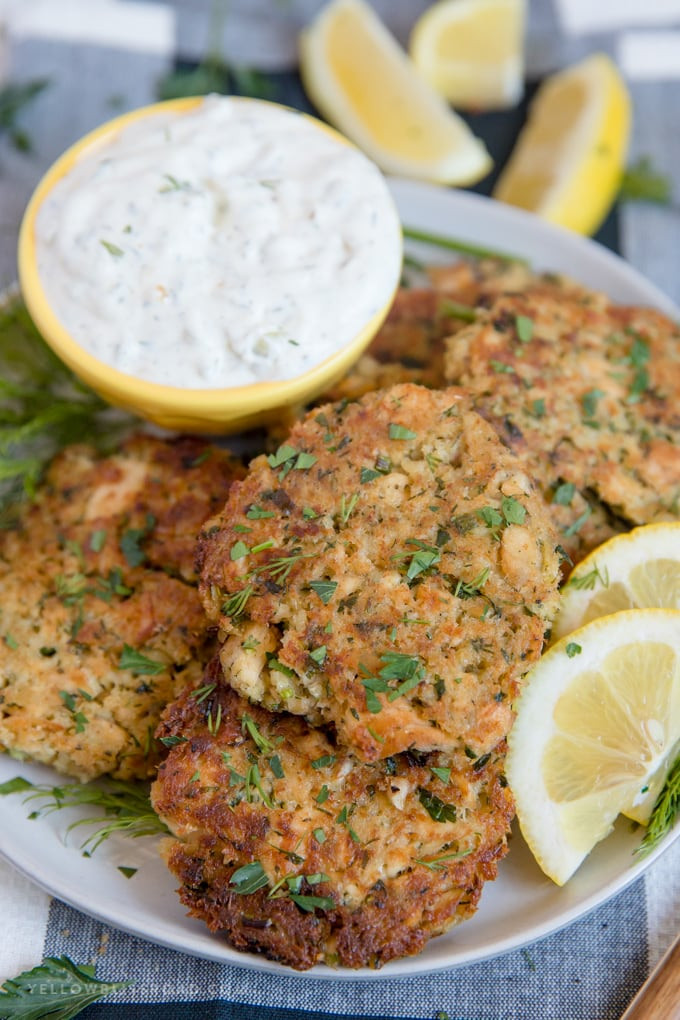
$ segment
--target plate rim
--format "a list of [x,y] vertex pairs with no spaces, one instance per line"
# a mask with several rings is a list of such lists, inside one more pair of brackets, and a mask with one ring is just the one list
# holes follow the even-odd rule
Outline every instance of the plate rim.
[[[175,921],[163,921],[147,913],[144,918],[148,923],[120,920],[112,909],[102,909],[83,899],[68,879],[53,878],[46,870],[50,862],[25,864],[12,853],[9,827],[0,827],[0,855],[22,874],[52,896],[101,922],[156,945],[202,959],[264,973],[310,981],[363,981],[408,979],[418,974],[426,974],[488,960],[533,943],[567,927],[605,903],[635,881],[680,838],[680,826],[676,825],[659,846],[625,870],[617,873],[601,887],[553,918],[537,922],[520,933],[509,934],[477,947],[463,947],[451,957],[429,961],[424,953],[391,961],[379,970],[334,969],[322,964],[307,971],[297,971],[251,953],[241,953],[222,938],[205,930],[202,936],[175,931]],[[628,282],[648,295],[648,303],[670,315],[680,317],[680,310],[668,296],[621,256],[592,240],[545,221],[524,210],[505,205],[483,195],[399,178],[388,178],[388,184],[398,204],[423,200],[447,204],[452,213],[461,208],[466,216],[478,211],[482,217],[498,220],[499,229],[513,234],[513,242],[505,250],[519,249],[518,255],[536,247],[534,238],[538,236],[549,247],[551,243],[578,260],[579,255],[595,257],[621,281]],[[0,291],[0,306],[20,296],[15,282]],[[476,239],[469,230],[453,229],[444,233],[475,243]],[[12,763],[18,775],[25,763],[3,755],[3,760]],[[65,778],[54,773],[56,783]],[[422,249],[421,242],[413,242],[413,246]],[[146,837],[140,844],[159,837]],[[499,871],[500,878],[504,865],[501,861]],[[574,277],[579,278],[578,265]]]

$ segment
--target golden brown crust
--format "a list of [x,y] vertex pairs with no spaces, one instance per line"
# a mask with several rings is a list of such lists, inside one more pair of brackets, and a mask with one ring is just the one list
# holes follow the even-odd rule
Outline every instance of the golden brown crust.
[[[153,806],[177,837],[163,848],[166,862],[181,883],[180,898],[193,914],[240,949],[260,953],[300,970],[321,962],[350,967],[379,967],[392,958],[419,952],[428,940],[474,913],[484,881],[495,878],[497,862],[504,856],[514,804],[502,778],[504,742],[487,757],[455,768],[443,755],[404,755],[365,765],[336,747],[323,730],[311,730],[301,718],[285,714],[273,715],[239,697],[224,683],[217,661],[209,667],[202,687],[186,691],[166,711],[158,734],[172,746],[152,789]],[[240,892],[238,870],[248,864],[263,884],[253,892]]]
[[466,744],[482,755],[506,735],[521,676],[540,655],[545,624],[556,607],[558,559],[545,505],[515,460],[457,390],[433,391],[405,384],[352,403],[326,406],[296,425],[280,453],[253,461],[247,479],[235,485],[222,515],[207,524],[199,543],[202,594],[209,617],[221,626],[224,639],[220,660],[234,688],[269,708],[304,714],[312,723],[333,722],[340,742],[368,761],[411,748],[460,752]]
[[[0,644],[0,745],[20,757],[30,757],[84,781],[105,773],[124,779],[152,775],[159,756],[151,738],[161,710],[212,654],[212,641],[195,585],[194,558],[196,534],[205,518],[226,498],[232,480],[244,471],[229,455],[199,440],[181,439],[171,442],[140,436],[128,440],[117,454],[99,458],[88,446],[70,446],[54,460],[36,503],[25,508],[17,529],[4,535],[0,551],[1,623],[4,639]],[[125,645],[151,660],[151,667],[119,668]]]
[[[680,330],[667,317],[651,309],[593,305],[561,296],[528,294],[500,296],[481,320],[448,340],[447,377],[471,391],[475,408],[494,426],[502,440],[518,454],[526,470],[537,480],[561,535],[560,542],[575,562],[597,545],[627,527],[677,517],[680,488]],[[517,330],[518,317],[530,322],[531,339],[523,342]]]

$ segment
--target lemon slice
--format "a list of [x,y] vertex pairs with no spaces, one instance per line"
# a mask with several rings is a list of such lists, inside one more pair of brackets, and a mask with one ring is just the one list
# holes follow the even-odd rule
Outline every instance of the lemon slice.
[[458,108],[479,110],[504,108],[515,104],[523,95],[523,40],[526,4],[525,0],[444,0],[427,9],[416,22],[409,41],[410,55],[417,68],[436,90]]
[[680,522],[669,522],[638,527],[627,533],[616,536],[594,550],[574,568],[562,590],[559,610],[552,629],[552,639],[558,639],[596,618],[623,610],[637,608],[657,608],[680,609]]
[[[632,608],[655,608],[680,609],[680,523],[673,522],[643,526],[613,538],[596,549],[574,569],[562,591],[559,610],[552,629],[552,639],[559,639],[592,620],[613,613]],[[673,760],[669,760],[648,783],[648,790],[643,794],[638,792],[633,802],[622,809],[622,813],[641,824],[646,824]]]
[[417,72],[397,42],[370,8],[360,0],[332,0],[302,34],[300,42],[300,71],[306,91],[321,113],[352,140],[386,172],[440,183],[469,184],[478,181],[491,169],[492,163],[484,145]]
[[495,198],[535,212],[546,219],[585,234],[592,233],[605,217],[618,191],[626,157],[630,127],[630,98],[625,84],[613,62],[605,54],[596,54],[546,80],[533,100],[528,121],[521,133],[509,161],[494,190]]
[[573,873],[596,843],[608,835],[619,812],[638,797],[680,743],[680,611],[657,609],[623,611],[594,621],[555,644],[531,671],[517,707],[517,718],[510,735],[506,771],[524,837],[542,870],[561,886]]

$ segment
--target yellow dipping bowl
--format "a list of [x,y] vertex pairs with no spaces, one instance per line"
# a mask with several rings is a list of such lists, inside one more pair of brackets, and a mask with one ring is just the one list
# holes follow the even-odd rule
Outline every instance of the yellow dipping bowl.
[[[240,386],[210,389],[182,388],[149,382],[115,369],[82,348],[55,315],[45,294],[37,269],[35,231],[36,218],[43,202],[57,183],[92,146],[100,146],[133,122],[148,116],[169,111],[186,112],[201,104],[205,98],[199,96],[152,104],[106,122],[69,148],[47,171],[30,199],[21,224],[18,249],[19,279],[22,295],[32,319],[45,341],[75,374],[108,402],[168,429],[213,434],[229,433],[275,421],[284,408],[308,402],[340,379],[360,356],[375,335],[386,317],[399,281],[395,279],[394,289],[384,307],[372,317],[352,340],[316,366],[300,375],[286,380],[266,381]],[[343,136],[315,118],[299,114],[343,145],[352,145]],[[231,97],[243,102],[274,105],[261,100]]]

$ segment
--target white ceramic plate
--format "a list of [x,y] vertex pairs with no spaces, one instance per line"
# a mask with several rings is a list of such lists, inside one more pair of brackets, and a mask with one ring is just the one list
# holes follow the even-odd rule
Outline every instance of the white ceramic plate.
[[[65,810],[37,820],[28,820],[29,808],[19,794],[0,798],[0,852],[21,871],[58,898],[103,921],[154,942],[212,960],[290,976],[296,973],[255,956],[235,952],[221,938],[210,935],[201,923],[188,919],[174,891],[176,882],[158,859],[155,839],[132,840],[116,837],[104,843],[90,859],[81,855],[82,828],[66,837],[67,825],[80,814]],[[299,977],[371,979],[403,976],[480,960],[513,949],[562,927],[597,906],[635,879],[680,835],[680,828],[655,852],[641,861],[632,855],[641,838],[622,817],[609,838],[599,844],[566,888],[558,888],[539,870],[518,832],[514,834],[509,855],[501,864],[499,878],[485,887],[479,910],[473,918],[446,935],[431,941],[421,955],[390,963],[380,971],[336,971],[321,966]],[[671,301],[617,256],[589,241],[553,227],[522,212],[471,194],[454,192],[409,182],[394,181],[392,187],[404,224],[528,257],[536,268],[565,272],[622,302],[654,305],[676,317],[680,314]],[[36,783],[64,782],[47,768],[27,765],[0,755],[0,783],[19,774]],[[423,245],[413,245],[414,252],[430,260],[444,261],[453,259]],[[127,880],[117,867],[137,867],[136,875]]]

